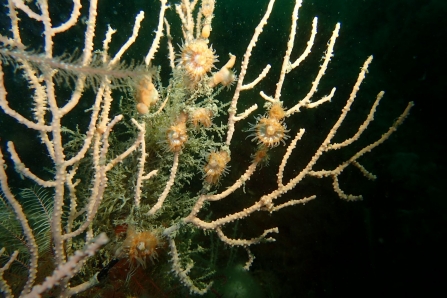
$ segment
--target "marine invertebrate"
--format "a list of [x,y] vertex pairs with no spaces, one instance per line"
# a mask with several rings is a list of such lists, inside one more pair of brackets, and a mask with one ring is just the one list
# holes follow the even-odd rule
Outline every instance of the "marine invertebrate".
[[172,125],[167,131],[166,139],[169,149],[169,151],[174,152],[178,152],[182,149],[184,144],[187,140],[188,138],[186,126],[186,122],[188,118],[186,113],[181,113],[178,119],[177,120],[176,124]]
[[204,108],[198,108],[191,112],[191,120],[194,126],[194,127],[198,128],[200,124],[204,127],[210,127],[212,123],[211,119],[213,115],[212,111],[210,109]]
[[156,104],[159,98],[158,92],[155,86],[152,82],[151,76],[144,76],[139,82],[137,88],[136,86],[136,91],[135,95],[137,103],[136,107],[138,112],[141,114],[145,114],[148,113],[150,107]]
[[231,54],[230,53],[230,58],[228,62],[217,72],[213,75],[209,83],[209,87],[214,87],[218,85],[219,83],[225,86],[229,87],[234,82],[236,77],[234,73],[231,69],[234,65],[236,60],[236,56]]
[[227,163],[231,160],[231,159],[227,151],[222,150],[217,152],[211,152],[208,157],[208,163],[204,166],[205,177],[205,181],[209,184],[216,184],[219,180],[221,176],[225,173]]
[[258,149],[253,155],[252,157],[255,162],[259,163],[263,162],[261,163],[267,164],[269,159],[268,152],[268,147],[264,146],[265,145],[260,145]]
[[270,118],[278,120],[282,120],[285,116],[285,112],[281,104],[282,103],[276,102],[278,103],[273,103],[270,108],[268,113],[269,117]]
[[115,255],[122,258],[124,257],[128,258],[132,265],[136,262],[136,264],[146,268],[147,259],[149,259],[153,262],[158,257],[157,249],[161,244],[156,233],[149,231],[145,231],[137,232],[133,226],[129,226],[127,230],[127,234],[125,239],[121,246],[116,251]]
[[250,128],[250,131],[255,131],[249,135],[255,137],[251,140],[257,140],[258,144],[261,144],[267,147],[272,148],[278,146],[280,142],[284,142],[288,137],[287,133],[288,131],[285,126],[284,123],[277,119],[273,118],[268,118],[264,117],[259,119],[258,123]]
[[167,134],[167,141],[169,148],[169,150],[173,152],[180,152],[184,144],[187,140],[188,138],[186,130],[186,126],[185,123],[179,123],[177,124],[172,126],[168,129]]
[[208,72],[210,72],[213,67],[215,62],[217,61],[217,57],[213,49],[209,47],[206,41],[201,39],[196,39],[188,43],[183,46],[180,61],[180,63],[185,70],[189,78],[193,81],[197,81],[201,79]]

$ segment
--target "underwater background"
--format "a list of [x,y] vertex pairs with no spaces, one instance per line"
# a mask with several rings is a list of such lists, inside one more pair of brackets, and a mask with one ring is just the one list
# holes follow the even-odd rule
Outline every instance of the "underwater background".
[[[319,88],[324,95],[333,86],[337,86],[336,96],[328,107],[302,113],[297,121],[286,125],[294,131],[303,126],[316,136],[315,144],[298,147],[288,165],[299,170],[318,144],[318,133],[338,118],[341,106],[349,94],[364,60],[373,53],[374,59],[356,101],[357,109],[340,130],[340,138],[350,134],[349,127],[357,128],[380,90],[387,92],[378,109],[376,119],[367,132],[365,144],[381,135],[405,107],[407,102],[414,101],[415,105],[406,121],[390,139],[362,159],[366,168],[379,177],[375,182],[368,181],[353,170],[343,174],[341,181],[348,193],[363,194],[363,202],[344,202],[333,192],[330,179],[308,179],[291,193],[299,198],[310,192],[317,195],[317,199],[306,204],[284,209],[271,215],[265,213],[255,214],[237,228],[242,234],[278,226],[280,233],[275,235],[276,241],[251,247],[256,258],[248,274],[240,270],[237,258],[221,264],[213,288],[205,297],[321,297],[362,296],[435,297],[443,295],[447,271],[447,249],[446,232],[447,222],[446,115],[447,75],[445,71],[447,64],[447,0],[409,0],[382,1],[372,0],[305,0],[299,14],[295,53],[300,53],[305,46],[310,33],[310,25],[314,16],[319,16],[317,41],[311,55],[292,80],[285,81],[283,97],[286,106],[306,94],[336,22],[341,22],[341,31],[335,47],[335,55]],[[216,5],[211,42],[223,64],[229,51],[241,58],[266,5],[266,0],[220,0]],[[277,0],[268,24],[253,53],[247,81],[253,79],[268,62],[274,67],[258,89],[273,93],[289,32],[290,14],[295,1]],[[135,14],[143,8],[147,14],[143,27],[155,29],[159,4],[157,0],[100,1],[97,36],[102,36],[108,23],[119,30],[116,42],[122,43],[133,24]],[[246,137],[250,119],[240,122],[232,146],[231,172],[225,179],[233,182],[244,168],[255,148]],[[272,190],[276,185],[276,168],[266,166],[246,186],[246,194],[239,200],[249,200]],[[7,140],[24,141],[23,135],[12,128],[15,124],[2,113],[0,117],[0,140],[3,151]],[[140,60],[153,36],[153,31],[147,31],[147,38],[140,39],[124,58]],[[153,284],[145,283],[151,289],[145,297],[186,297],[187,291],[174,288],[167,292]],[[163,41],[155,64],[162,64],[162,80],[167,83],[169,76],[165,45]],[[224,201],[210,207],[216,216],[237,208],[238,201]],[[240,100],[240,110],[262,101],[257,94],[248,92]],[[70,52],[77,47],[77,40],[62,42],[60,52]],[[285,149],[281,147],[274,152],[271,163],[278,162]],[[181,44],[180,35],[174,21],[171,28],[176,43]],[[32,163],[39,163],[30,145],[27,159]],[[333,160],[326,158],[325,165],[338,164],[336,154]],[[229,100],[230,91],[219,96],[223,100]],[[70,1],[61,0],[57,2],[61,8]],[[10,25],[0,20],[2,29]],[[167,16],[176,19],[172,9]],[[156,7],[153,12],[147,7]]]

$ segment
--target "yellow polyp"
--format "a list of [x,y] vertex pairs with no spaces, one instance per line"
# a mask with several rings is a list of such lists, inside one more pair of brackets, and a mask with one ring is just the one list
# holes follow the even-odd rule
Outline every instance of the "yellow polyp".
[[184,121],[179,121],[177,124],[173,125],[167,130],[167,134],[166,137],[169,151],[174,152],[180,152],[188,138],[186,127],[186,125]]
[[197,128],[201,125],[204,127],[210,127],[212,124],[211,118],[212,116],[212,111],[206,108],[201,108],[194,110],[191,114],[191,120],[195,128]]
[[229,60],[218,72],[214,74],[209,83],[209,87],[214,87],[218,85],[218,84],[222,84],[224,86],[229,86],[235,81],[235,77],[234,73],[231,69],[234,65],[236,60],[236,56],[231,54],[230,53],[230,58]]
[[116,252],[117,257],[127,257],[131,262],[141,266],[145,269],[147,259],[154,261],[157,257],[157,248],[160,246],[161,242],[155,232],[145,231],[137,232],[134,227],[128,227],[127,231],[127,235],[125,239],[120,248]]
[[204,168],[205,175],[205,179],[206,183],[211,184],[216,184],[224,173],[227,164],[231,159],[229,155],[226,151],[220,151],[218,152],[213,152],[209,154],[208,161]]
[[269,113],[269,117],[274,119],[279,120],[283,119],[285,116],[285,112],[281,104],[282,103],[276,102],[270,108]]
[[214,66],[214,62],[216,61],[217,57],[212,49],[208,47],[207,41],[198,39],[190,42],[183,47],[180,62],[181,65],[185,70],[188,76],[192,81],[196,82],[206,75],[206,73],[211,71]]
[[260,144],[270,148],[275,147],[281,142],[284,142],[285,139],[287,139],[286,130],[284,126],[278,119],[272,118],[261,118],[255,127],[256,133],[256,138]]

